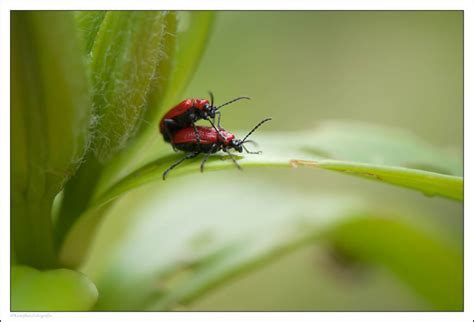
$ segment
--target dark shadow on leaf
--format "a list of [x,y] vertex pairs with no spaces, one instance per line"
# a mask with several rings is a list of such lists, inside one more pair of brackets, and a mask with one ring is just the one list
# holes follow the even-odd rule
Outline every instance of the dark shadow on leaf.
[[310,153],[315,155],[321,158],[326,159],[337,159],[329,153],[323,150],[316,148],[311,147],[309,148],[302,148],[302,151]]

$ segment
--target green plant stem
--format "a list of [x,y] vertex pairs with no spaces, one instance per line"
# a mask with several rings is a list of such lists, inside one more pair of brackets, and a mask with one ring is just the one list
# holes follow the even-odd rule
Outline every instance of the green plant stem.
[[53,239],[53,230],[51,212],[53,197],[45,197],[44,199],[36,200],[26,200],[23,202],[12,202],[11,212],[12,214],[12,221],[11,225],[12,229],[12,241],[15,253],[16,262],[40,269],[48,269],[57,267],[57,261],[54,248]]
[[103,167],[90,152],[85,163],[79,169],[73,178],[69,181],[64,190],[64,195],[55,229],[55,241],[56,249],[59,250],[61,245],[70,229],[75,223],[83,212],[86,210],[100,176]]

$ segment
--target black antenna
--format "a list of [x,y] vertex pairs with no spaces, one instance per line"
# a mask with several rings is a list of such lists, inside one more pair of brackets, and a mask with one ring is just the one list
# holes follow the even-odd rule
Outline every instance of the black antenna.
[[263,120],[256,125],[244,138],[241,142],[241,144],[245,143],[246,139],[259,127],[264,123],[268,121],[272,120],[272,118],[267,118]]
[[208,91],[211,101],[211,104],[209,105],[214,106],[214,96],[212,92],[210,91]]
[[250,97],[242,96],[243,97],[238,97],[221,105],[217,107],[216,106],[216,110],[218,110],[224,106],[225,106],[232,103],[242,99],[246,99],[250,100]]

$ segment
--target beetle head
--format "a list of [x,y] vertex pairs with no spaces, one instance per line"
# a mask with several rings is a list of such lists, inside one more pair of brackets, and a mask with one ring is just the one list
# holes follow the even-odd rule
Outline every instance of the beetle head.
[[243,151],[243,141],[239,139],[234,139],[229,143],[229,147],[230,147],[234,149],[238,152],[242,153]]
[[216,115],[217,109],[216,107],[211,104],[207,104],[203,109],[203,113],[205,117],[203,118],[210,118],[214,119]]

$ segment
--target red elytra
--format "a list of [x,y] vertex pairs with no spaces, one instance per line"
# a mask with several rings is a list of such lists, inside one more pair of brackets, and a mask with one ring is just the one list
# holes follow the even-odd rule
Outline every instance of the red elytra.
[[193,107],[197,109],[202,111],[207,106],[205,105],[209,105],[209,101],[205,99],[195,99],[189,98],[191,99],[186,99],[181,102],[168,111],[163,117],[160,122],[160,130],[163,129],[164,125],[164,120],[167,119],[173,119],[182,115],[190,111]]
[[[198,135],[200,139],[200,144],[205,145],[217,143],[221,143],[225,145],[229,144],[235,137],[235,135],[223,129],[219,129],[220,135],[214,128],[210,127],[197,126],[196,128]],[[172,139],[172,143],[176,145],[187,143],[197,144],[198,142],[194,128],[189,127],[177,131],[174,135]]]
[[165,136],[165,120],[173,120],[181,125],[176,128],[180,128],[183,126],[188,126],[197,121],[199,115],[199,111],[203,111],[210,106],[209,101],[205,99],[198,99],[190,98],[184,100],[169,110],[162,118],[159,124],[160,132]]
[[172,141],[173,146],[182,151],[190,152],[182,158],[176,161],[165,170],[162,177],[165,180],[167,173],[184,161],[195,157],[202,153],[206,154],[201,163],[201,172],[203,171],[205,162],[206,162],[210,155],[220,151],[226,152],[230,158],[239,169],[241,168],[229,150],[234,150],[240,153],[244,151],[250,154],[258,154],[261,152],[252,152],[247,149],[244,144],[249,141],[247,139],[254,131],[264,123],[272,119],[270,118],[266,118],[258,123],[243,139],[236,139],[235,135],[221,128],[197,126],[184,128],[177,131],[173,134]]
[[209,101],[205,99],[198,99],[190,98],[184,100],[171,109],[164,115],[163,119],[172,119],[177,116],[181,115],[190,109],[190,108],[194,107],[200,110],[203,110],[206,105],[209,105]]

